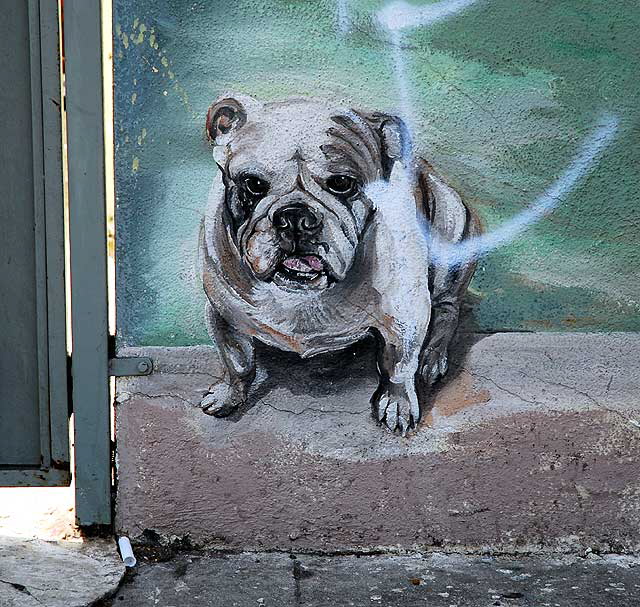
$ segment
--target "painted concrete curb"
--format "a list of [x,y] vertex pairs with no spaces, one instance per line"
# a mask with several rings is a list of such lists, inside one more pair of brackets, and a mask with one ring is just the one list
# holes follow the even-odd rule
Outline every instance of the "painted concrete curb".
[[375,387],[374,357],[367,344],[335,356],[302,361],[294,356],[269,352],[263,361],[253,395],[253,406],[235,419],[214,419],[198,410],[199,398],[222,376],[213,347],[125,349],[119,354],[151,356],[156,367],[153,376],[118,379],[117,409],[119,486],[117,516],[118,531],[139,539],[149,529],[166,538],[189,536],[192,542],[224,548],[311,551],[426,550],[518,552],[541,551],[580,552],[590,547],[606,552],[632,552],[640,550],[640,485],[636,474],[640,464],[640,383],[637,362],[640,358],[640,336],[633,334],[506,334],[461,336],[450,379],[435,392],[432,410],[415,434],[403,439],[377,426],[370,417],[368,399]]

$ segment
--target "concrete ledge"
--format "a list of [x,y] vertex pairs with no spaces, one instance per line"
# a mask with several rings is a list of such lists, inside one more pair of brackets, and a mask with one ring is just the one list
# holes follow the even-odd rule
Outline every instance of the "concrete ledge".
[[125,349],[119,355],[145,355],[154,358],[155,372],[150,376],[117,380],[117,424],[119,480],[117,527],[134,538],[149,529],[164,535],[190,536],[193,541],[219,547],[321,551],[386,549],[405,550],[426,549],[515,551],[552,550],[572,552],[592,547],[605,551],[631,552],[640,550],[640,380],[636,362],[640,359],[640,336],[633,334],[510,334],[461,336],[450,377],[432,396],[432,408],[416,433],[404,439],[379,428],[370,417],[368,400],[376,385],[374,355],[369,342],[335,355],[306,360],[264,348],[259,354],[260,370],[248,409],[232,419],[220,420],[206,416],[196,407],[203,393],[223,376],[213,347]]

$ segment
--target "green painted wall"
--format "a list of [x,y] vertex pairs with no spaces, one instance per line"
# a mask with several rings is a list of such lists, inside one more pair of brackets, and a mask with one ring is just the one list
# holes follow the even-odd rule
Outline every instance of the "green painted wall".
[[[640,107],[637,101],[640,69],[640,9],[634,0],[479,0],[473,8],[443,23],[416,30],[406,37],[412,95],[419,114],[414,117],[416,146],[476,208],[488,229],[498,226],[532,200],[563,171],[583,138],[589,134],[602,111],[614,112],[620,119],[619,135],[594,172],[549,216],[508,245],[481,260],[471,288],[468,327],[481,330],[640,330],[640,280],[639,265]],[[357,0],[349,3],[350,33],[338,34],[336,2],[323,0],[271,1],[115,0],[114,35],[120,344],[177,345],[209,342],[202,317],[203,299],[195,265],[198,227],[215,167],[203,135],[205,114],[210,103],[222,92],[242,92],[268,100],[294,95],[326,96],[359,108],[397,111],[398,97],[393,77],[390,47],[371,19],[384,2]]]

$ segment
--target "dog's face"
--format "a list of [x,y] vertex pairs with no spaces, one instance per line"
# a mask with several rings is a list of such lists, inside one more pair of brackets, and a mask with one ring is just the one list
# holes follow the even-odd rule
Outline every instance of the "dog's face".
[[269,281],[289,290],[323,289],[345,278],[353,263],[358,245],[374,210],[365,193],[366,185],[381,179],[388,179],[393,163],[402,156],[406,141],[404,124],[397,118],[382,114],[364,114],[349,110],[334,110],[318,102],[299,100],[262,104],[251,98],[233,96],[220,99],[209,108],[206,127],[209,139],[215,144],[214,155],[225,185],[225,219],[240,254],[258,280]]

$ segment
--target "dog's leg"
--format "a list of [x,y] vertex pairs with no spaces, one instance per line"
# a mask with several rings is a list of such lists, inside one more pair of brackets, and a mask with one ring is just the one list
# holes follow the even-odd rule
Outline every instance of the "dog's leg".
[[452,298],[446,298],[434,303],[432,310],[431,325],[427,342],[422,353],[420,367],[422,380],[426,386],[431,386],[447,373],[449,365],[449,347],[458,326],[460,302]]
[[471,262],[463,266],[453,269],[437,268],[431,271],[435,278],[433,284],[431,319],[427,340],[421,355],[420,366],[420,375],[425,387],[430,387],[447,373],[449,365],[449,347],[458,327],[460,308],[470,281],[475,269],[475,262]]
[[378,368],[380,375],[380,383],[371,400],[373,417],[393,432],[397,429],[404,435],[419,422],[421,412],[415,385],[415,377],[419,365],[420,345],[424,341],[426,326],[416,331],[411,331],[412,337],[408,339],[404,331],[400,334],[388,329],[378,329],[376,333],[378,338]]
[[219,382],[212,385],[201,401],[201,406],[204,412],[215,417],[226,417],[246,402],[248,391],[255,376],[255,357],[253,341],[251,337],[238,331],[228,323],[215,311],[207,301],[206,310],[206,320],[210,336],[217,346],[221,354],[225,367],[225,377]]

